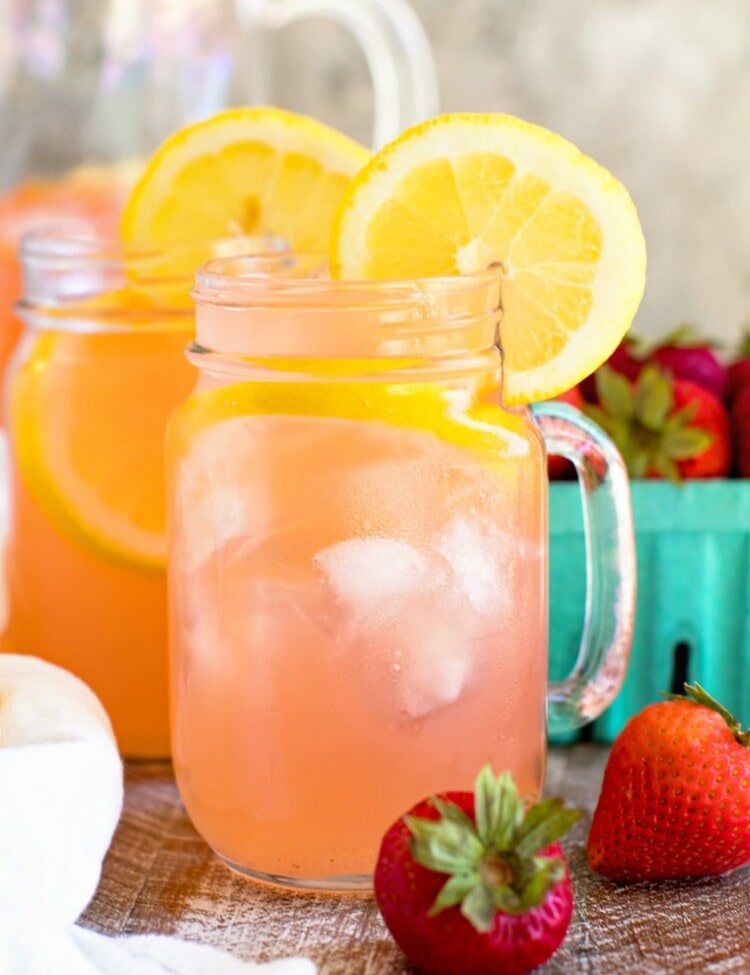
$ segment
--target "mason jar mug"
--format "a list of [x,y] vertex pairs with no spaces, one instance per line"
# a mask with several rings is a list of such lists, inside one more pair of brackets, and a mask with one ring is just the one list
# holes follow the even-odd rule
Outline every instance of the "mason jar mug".
[[[174,765],[183,800],[197,828],[225,862],[251,877],[296,887],[350,889],[369,887],[380,838],[389,824],[415,801],[439,790],[469,788],[482,765],[511,770],[522,793],[537,797],[543,786],[548,708],[556,732],[590,721],[608,704],[622,680],[632,629],[634,585],[633,537],[627,480],[619,455],[599,429],[561,404],[548,406],[537,421],[528,408],[504,408],[498,346],[499,276],[495,269],[463,277],[363,283],[330,280],[313,257],[291,257],[289,274],[263,275],[240,257],[210,262],[196,277],[196,338],[187,355],[199,374],[195,390],[172,415],[167,436],[169,584]],[[548,515],[545,434],[551,448],[572,458],[579,469],[590,528],[591,615],[579,661],[567,681],[548,689],[547,547]]]
[[163,458],[164,429],[171,410],[190,392],[195,375],[183,350],[193,335],[194,316],[189,295],[195,267],[223,247],[264,250],[283,246],[271,239],[225,241],[181,246],[137,246],[102,237],[39,233],[28,237],[23,244],[24,296],[17,309],[25,330],[5,377],[6,415],[9,443],[9,515],[3,557],[4,583],[0,605],[0,652],[32,653],[75,672],[99,695],[112,721],[121,751],[132,758],[169,756],[165,516]]

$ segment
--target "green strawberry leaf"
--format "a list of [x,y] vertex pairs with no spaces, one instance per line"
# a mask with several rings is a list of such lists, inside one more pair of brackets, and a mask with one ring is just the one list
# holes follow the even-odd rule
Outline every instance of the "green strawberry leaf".
[[539,904],[565,873],[563,858],[538,857],[533,855],[556,840],[581,814],[579,810],[565,808],[561,799],[550,798],[534,804],[521,799],[511,773],[505,772],[496,777],[487,765],[480,772],[475,782],[474,809],[476,824],[456,803],[437,797],[431,798],[439,819],[407,815],[403,819],[411,833],[410,846],[414,861],[426,868],[448,875],[431,908],[431,915],[455,906],[480,931],[491,930],[497,910],[516,914],[524,912]]
[[671,481],[677,485],[683,481],[678,465],[670,458],[663,454],[655,453],[649,460],[648,466],[650,471],[654,472],[660,477]]
[[462,903],[477,884],[478,878],[476,871],[461,875],[452,875],[442,887],[435,901],[429,911],[427,916],[433,916],[446,909]]
[[658,431],[662,429],[668,416],[674,405],[673,387],[671,382],[663,371],[652,365],[646,365],[639,375],[634,394],[635,408],[635,415],[643,426],[649,431]]
[[678,427],[666,431],[661,439],[661,448],[664,456],[669,459],[678,461],[697,457],[710,447],[714,438],[709,432],[695,427]]
[[[698,682],[691,684],[683,684],[685,695],[695,703],[716,711],[725,721],[737,742],[746,747],[750,747],[750,730],[743,731],[741,724],[730,711],[708,693]],[[682,695],[666,695],[670,697],[679,699]]]
[[477,778],[475,785],[475,811],[477,830],[480,838],[485,845],[497,849],[506,849],[511,841],[516,824],[523,815],[523,809],[518,792],[510,772],[504,772],[496,779],[489,765],[485,765]]
[[538,903],[543,896],[545,892],[561,880],[565,873],[564,865],[559,859],[548,857],[537,857],[533,859],[534,868],[523,888],[520,900],[525,903]]
[[[530,906],[524,903],[521,895],[513,888],[509,886],[497,887],[494,891],[494,901],[496,909],[501,911],[506,914],[517,915],[525,912]],[[545,890],[540,899],[537,903],[540,903],[544,896]]]
[[434,796],[431,801],[440,814],[442,818],[470,831],[474,831],[475,826],[471,819],[456,803],[445,800],[438,796]]
[[648,453],[638,447],[634,444],[630,444],[626,447],[619,446],[628,472],[631,478],[644,478],[649,471],[650,463],[650,459]]
[[476,930],[486,933],[492,929],[496,911],[495,894],[486,884],[480,883],[472,888],[461,903],[461,913],[472,923]]
[[632,420],[635,416],[635,404],[633,390],[631,384],[627,378],[609,366],[603,364],[595,373],[595,381],[598,399],[607,415],[624,420]]
[[482,854],[484,848],[473,827],[469,831],[454,821],[444,819],[432,820],[408,816],[405,821],[412,834],[412,855],[417,862],[429,869],[444,873],[462,873],[478,861]]
[[665,429],[690,425],[694,419],[697,412],[698,405],[695,401],[691,401],[672,413],[668,418],[665,424]]
[[565,808],[562,799],[555,797],[544,799],[528,809],[523,821],[516,831],[514,849],[521,856],[530,856],[545,848],[558,839],[579,819],[581,814],[579,810]]
[[660,339],[656,348],[671,346],[680,347],[691,347],[702,346],[708,344],[706,340],[702,338],[694,324],[686,322],[683,322]]

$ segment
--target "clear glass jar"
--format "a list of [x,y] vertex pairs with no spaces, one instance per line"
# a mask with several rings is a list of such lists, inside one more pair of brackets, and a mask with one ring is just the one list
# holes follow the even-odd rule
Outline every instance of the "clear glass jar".
[[[196,827],[223,860],[252,877],[296,887],[350,889],[369,887],[381,833],[413,801],[446,788],[469,788],[483,763],[512,771],[523,794],[539,795],[544,779],[548,696],[546,452],[542,432],[529,410],[504,408],[498,336],[500,279],[495,270],[459,278],[363,283],[328,280],[313,259],[301,257],[288,275],[261,276],[241,258],[213,262],[197,274],[196,340],[188,355],[200,373],[195,391],[172,416],[167,439],[169,572],[174,764],[181,793]],[[619,456],[603,433],[559,403],[544,416],[554,450],[572,457],[581,471],[587,510],[593,512],[590,568],[596,597],[578,670],[549,696],[558,730],[591,720],[615,694],[623,675],[632,625],[634,582],[633,540],[627,479]]]
[[34,654],[71,670],[93,687],[110,715],[121,750],[130,757],[169,756],[163,435],[169,413],[189,392],[196,378],[183,353],[193,334],[193,308],[189,293],[196,265],[227,246],[246,249],[282,246],[276,241],[240,241],[155,249],[131,246],[102,238],[37,234],[26,239],[23,246],[24,296],[17,310],[26,328],[6,376],[6,413],[10,452],[10,520],[5,555],[6,601],[0,651]]

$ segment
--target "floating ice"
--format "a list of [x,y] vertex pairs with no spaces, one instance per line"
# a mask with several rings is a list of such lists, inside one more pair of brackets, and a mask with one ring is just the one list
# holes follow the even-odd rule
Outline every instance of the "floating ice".
[[319,551],[312,561],[322,569],[337,596],[345,602],[357,616],[370,614],[391,599],[416,595],[431,584],[428,559],[412,545],[397,539],[370,537],[344,540]]
[[233,539],[245,536],[258,536],[270,519],[272,506],[265,481],[257,475],[261,427],[254,423],[253,418],[236,417],[210,427],[194,441],[189,457],[178,467],[174,514],[186,570],[195,569],[211,555]]
[[393,725],[420,718],[454,701],[462,694],[473,668],[471,622],[461,610],[466,604],[466,596],[460,595],[457,606],[447,586],[448,572],[444,559],[434,550],[421,551],[403,540],[379,537],[343,540],[317,553],[314,559],[335,594],[349,612],[345,638],[350,662],[356,669],[356,682],[367,704],[386,724]]
[[391,703],[399,718],[413,719],[422,717],[457,700],[461,695],[473,669],[471,640],[460,619],[448,620],[432,611],[422,610],[411,615],[398,630],[395,641],[398,671]]
[[494,533],[489,539],[478,523],[463,516],[457,516],[450,521],[438,540],[438,551],[451,568],[454,586],[466,597],[473,608],[480,612],[488,612],[494,609],[502,595],[502,585],[499,562],[499,533]]

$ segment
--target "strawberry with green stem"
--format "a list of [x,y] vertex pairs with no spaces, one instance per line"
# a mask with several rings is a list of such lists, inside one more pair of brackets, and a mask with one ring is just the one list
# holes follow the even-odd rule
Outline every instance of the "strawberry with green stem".
[[693,382],[716,395],[719,399],[723,398],[727,380],[726,368],[717,355],[711,342],[699,334],[693,325],[683,324],[661,339],[659,343],[648,352],[647,359],[670,373],[676,378]]
[[732,446],[729,416],[722,402],[712,393],[689,380],[676,378],[650,362],[642,370],[634,383],[605,365],[597,371],[598,404],[586,406],[586,413],[610,435],[622,455],[629,473],[633,478],[666,478],[675,481],[691,478],[727,476],[731,467]]
[[547,798],[533,805],[520,798],[510,772],[495,777],[488,765],[478,775],[474,792],[449,792],[420,802],[392,825],[383,838],[374,875],[375,897],[386,925],[410,962],[430,975],[523,975],[548,959],[562,943],[572,915],[573,895],[566,860],[557,841],[579,816],[580,811],[567,808],[559,798]]
[[750,863],[750,731],[743,731],[738,721],[697,683],[685,686],[685,695],[649,705],[631,718],[614,742],[608,760],[587,843],[588,860],[593,870],[619,883],[721,874]]

